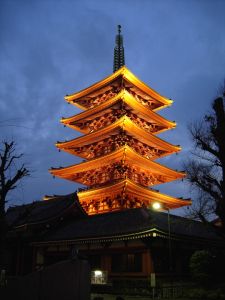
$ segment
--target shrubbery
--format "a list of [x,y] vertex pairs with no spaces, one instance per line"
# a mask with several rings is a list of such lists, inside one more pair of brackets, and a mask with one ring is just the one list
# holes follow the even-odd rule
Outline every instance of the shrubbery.
[[185,296],[185,300],[186,298],[186,297],[191,300],[191,299],[198,300],[225,300],[225,294],[223,290],[219,288],[217,289],[211,289],[211,290],[200,288],[196,288],[189,290],[187,294]]
[[224,273],[224,254],[220,253],[215,253],[213,254],[206,250],[202,250],[200,251],[196,251],[191,257],[189,266],[192,277],[196,286],[196,288],[189,290],[186,296],[191,299],[214,300],[225,300],[225,296]]
[[214,266],[213,257],[209,251],[203,250],[201,251],[196,251],[192,256],[190,260],[190,271],[193,278],[195,282],[201,286],[208,286],[212,284],[213,278],[213,274],[215,277],[214,271],[213,273]]

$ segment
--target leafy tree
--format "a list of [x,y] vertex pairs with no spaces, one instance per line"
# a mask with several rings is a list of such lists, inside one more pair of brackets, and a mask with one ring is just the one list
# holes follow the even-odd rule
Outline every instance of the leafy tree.
[[22,163],[18,168],[18,161],[22,158],[23,154],[16,154],[16,146],[14,141],[10,142],[3,142],[0,151],[0,270],[6,269],[7,262],[6,251],[6,236],[8,231],[8,227],[5,216],[6,214],[6,205],[9,193],[16,188],[19,182],[25,177],[29,176],[30,174],[29,170]]
[[213,214],[218,216],[222,225],[217,228],[225,238],[225,105],[225,84],[224,86],[222,96],[215,99],[212,103],[211,111],[205,115],[203,119],[191,125],[189,129],[195,146],[192,158],[185,163],[185,169],[187,173],[187,178],[192,187],[196,188],[198,192],[198,197],[193,205],[191,209],[192,216],[196,217],[204,222],[209,222],[210,217]]
[[189,262],[189,266],[190,272],[195,283],[199,286],[210,288],[218,286],[225,287],[224,284],[225,275],[224,274],[224,262],[225,256],[224,251],[220,251],[220,250],[215,248],[210,250],[198,250],[193,253],[191,257]]
[[197,283],[204,286],[209,285],[212,281],[213,275],[213,258],[209,251],[203,250],[199,250],[201,251],[197,251],[191,256],[189,266],[191,274],[196,283]]

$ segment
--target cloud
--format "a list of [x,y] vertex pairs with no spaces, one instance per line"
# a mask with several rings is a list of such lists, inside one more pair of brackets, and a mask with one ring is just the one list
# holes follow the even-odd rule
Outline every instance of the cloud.
[[[15,139],[20,150],[26,154],[25,159],[35,172],[32,178],[26,180],[18,194],[13,195],[21,201],[27,202],[41,198],[43,194],[68,193],[77,188],[76,184],[58,179],[53,180],[48,173],[48,167],[75,163],[79,160],[67,153],[58,153],[54,145],[57,140],[71,139],[79,135],[74,130],[64,128],[58,123],[61,117],[76,114],[79,110],[71,105],[67,105],[63,98],[64,94],[71,94],[100,80],[112,72],[113,50],[117,24],[121,24],[124,37],[126,61],[128,68],[142,80],[163,95],[175,100],[171,107],[160,112],[165,117],[178,123],[177,128],[161,136],[172,143],[181,145],[184,149],[182,153],[164,159],[165,165],[180,169],[183,157],[187,156],[191,146],[186,127],[190,120],[198,118],[208,110],[210,102],[216,94],[218,86],[224,78],[225,62],[224,58],[225,46],[225,21],[223,14],[225,7],[224,1],[134,1],[125,0],[121,1],[55,1],[51,0],[43,1],[12,1],[2,0],[0,15],[0,67],[0,139]],[[160,186],[167,193],[186,194],[180,184]]]

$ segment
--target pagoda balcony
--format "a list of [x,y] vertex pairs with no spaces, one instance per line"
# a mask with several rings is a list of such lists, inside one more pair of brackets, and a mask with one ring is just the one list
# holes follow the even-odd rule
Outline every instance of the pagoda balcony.
[[111,180],[124,178],[125,176],[145,186],[153,185],[161,183],[169,182],[174,180],[183,178],[186,175],[182,172],[175,171],[146,158],[140,155],[127,145],[109,154],[75,165],[64,168],[52,169],[50,171],[52,175],[90,186],[97,184],[104,184]]
[[182,149],[178,146],[173,145],[157,137],[153,134],[147,132],[142,128],[134,123],[129,117],[125,115],[118,120],[112,124],[99,130],[77,138],[70,141],[62,142],[58,142],[56,145],[59,149],[84,158],[87,159],[92,159],[97,157],[111,152],[126,144],[133,149],[138,153],[143,156],[147,158],[152,159],[158,158],[181,150]]
[[96,186],[89,189],[83,190],[77,193],[80,202],[85,211],[89,214],[104,213],[124,209],[143,207],[151,207],[152,203],[156,201],[162,203],[162,210],[164,206],[168,209],[172,209],[177,208],[183,206],[190,205],[191,201],[188,199],[175,198],[158,192],[158,191],[141,186],[132,181],[128,179],[121,180],[115,181],[107,185],[98,187]]
[[121,87],[130,90],[138,100],[145,106],[147,105],[150,109],[154,110],[158,110],[171,105],[173,101],[162,96],[148,86],[136,77],[127,67],[123,66],[116,72],[102,80],[87,88],[81,91],[74,94],[65,96],[65,100],[75,105],[84,110],[89,109],[94,106],[99,105],[105,100],[110,93],[118,93],[120,91]]
[[175,122],[169,121],[154,112],[150,109],[144,106],[134,97],[128,92],[122,89],[119,94],[103,103],[86,111],[71,117],[67,118],[62,118],[61,122],[65,125],[69,127],[73,128],[85,133],[89,133],[90,131],[94,131],[111,124],[117,120],[121,117],[125,115],[129,116],[135,123],[141,127],[146,128],[147,131],[157,133],[164,131],[170,128],[174,128],[177,124]]

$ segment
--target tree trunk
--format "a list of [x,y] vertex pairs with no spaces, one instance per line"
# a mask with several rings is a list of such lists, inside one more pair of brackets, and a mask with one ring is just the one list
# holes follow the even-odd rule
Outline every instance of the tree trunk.
[[225,132],[225,113],[223,101],[223,98],[220,97],[215,100],[213,104],[213,108],[215,112],[216,116],[216,129],[214,134],[218,145],[219,153],[222,169],[222,179],[220,183],[221,187],[222,201],[219,202],[217,206],[217,213],[221,220],[222,224],[223,231],[225,234],[225,144],[224,140]]
[[4,197],[2,200],[2,195],[0,195],[1,199],[0,200],[0,273],[1,271],[2,270],[6,270],[7,268],[7,253],[6,244],[7,230],[8,228],[6,220],[4,206],[5,201]]

